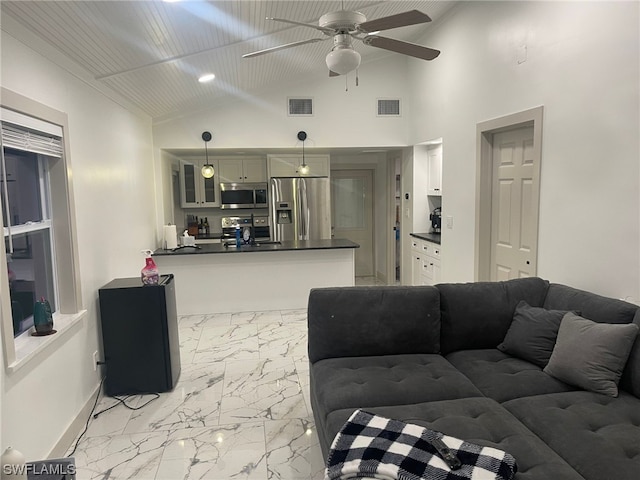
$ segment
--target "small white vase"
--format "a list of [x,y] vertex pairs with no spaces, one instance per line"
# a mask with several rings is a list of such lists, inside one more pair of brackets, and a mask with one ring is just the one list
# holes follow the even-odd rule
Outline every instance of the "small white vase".
[[1,480],[27,480],[27,471],[25,465],[25,458],[23,454],[17,450],[13,449],[12,447],[8,447],[4,452],[0,458],[1,470]]

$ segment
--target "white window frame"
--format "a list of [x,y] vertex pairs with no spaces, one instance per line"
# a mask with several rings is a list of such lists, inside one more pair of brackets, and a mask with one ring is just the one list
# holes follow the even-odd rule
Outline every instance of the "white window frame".
[[[69,149],[68,118],[66,114],[46,106],[10,90],[0,87],[0,104],[2,115],[10,118],[1,118],[14,124],[14,117],[28,117],[45,129],[47,124],[62,130],[63,152],[61,157],[54,160],[39,160],[44,163],[49,186],[42,185],[46,193],[50,209],[49,216],[52,251],[53,251],[52,264],[56,294],[56,307],[57,311],[54,315],[54,327],[59,333],[44,337],[34,337],[26,334],[20,335],[14,339],[11,306],[9,299],[8,275],[0,273],[0,331],[5,368],[10,373],[41,357],[40,353],[49,348],[49,345],[61,342],[68,337],[65,332],[87,315],[82,306],[82,299],[75,216],[75,207],[72,184],[72,176]],[[7,272],[6,254],[4,247],[0,252],[0,268]],[[26,226],[12,229],[12,235],[21,230]],[[3,217],[5,212],[0,212],[0,221]],[[47,131],[37,126],[37,130]]]

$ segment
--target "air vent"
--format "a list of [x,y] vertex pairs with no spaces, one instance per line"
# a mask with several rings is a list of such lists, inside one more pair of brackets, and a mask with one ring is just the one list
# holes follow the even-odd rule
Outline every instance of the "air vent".
[[377,116],[400,116],[400,99],[378,99]]
[[313,116],[313,98],[288,98],[288,112],[289,116]]

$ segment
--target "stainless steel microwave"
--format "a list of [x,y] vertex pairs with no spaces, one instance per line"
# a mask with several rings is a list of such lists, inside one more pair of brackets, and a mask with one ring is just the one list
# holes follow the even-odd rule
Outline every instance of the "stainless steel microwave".
[[267,183],[220,183],[221,199],[221,209],[241,209],[264,208],[268,207],[267,195],[268,191],[268,187]]

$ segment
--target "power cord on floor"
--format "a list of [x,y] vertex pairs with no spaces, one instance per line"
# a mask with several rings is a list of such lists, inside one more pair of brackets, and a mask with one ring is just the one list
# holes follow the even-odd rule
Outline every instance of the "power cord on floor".
[[100,395],[102,388],[104,382],[106,377],[103,376],[100,383],[96,396],[92,409],[88,418],[87,419],[84,429],[80,435],[77,439],[73,449],[67,456],[67,458],[72,457],[77,449],[79,442],[86,432],[93,413],[97,405]]
[[114,408],[120,404],[122,404],[127,408],[131,410],[139,410],[143,408],[153,401],[159,398],[160,394],[155,392],[150,394],[155,396],[139,407],[132,407],[126,403],[130,398],[137,395],[128,395],[122,398],[116,396],[112,397],[119,402],[94,414],[102,389],[106,376],[101,378],[101,380],[95,400],[82,432],[77,439],[73,449],[67,456],[67,458],[72,457],[76,451],[80,441],[87,431],[91,418],[96,419],[101,414]]
[[[93,417],[95,419],[101,414],[114,408],[120,404],[124,405],[127,409],[134,410],[139,410],[143,408],[153,401],[159,398],[160,394],[156,392],[148,394],[150,395],[154,395],[154,397],[150,399],[142,405],[135,407],[130,406],[126,402],[131,398],[138,395],[128,395],[124,397],[113,396],[113,398],[119,402],[94,414]],[[145,394],[138,394],[143,395]]]

